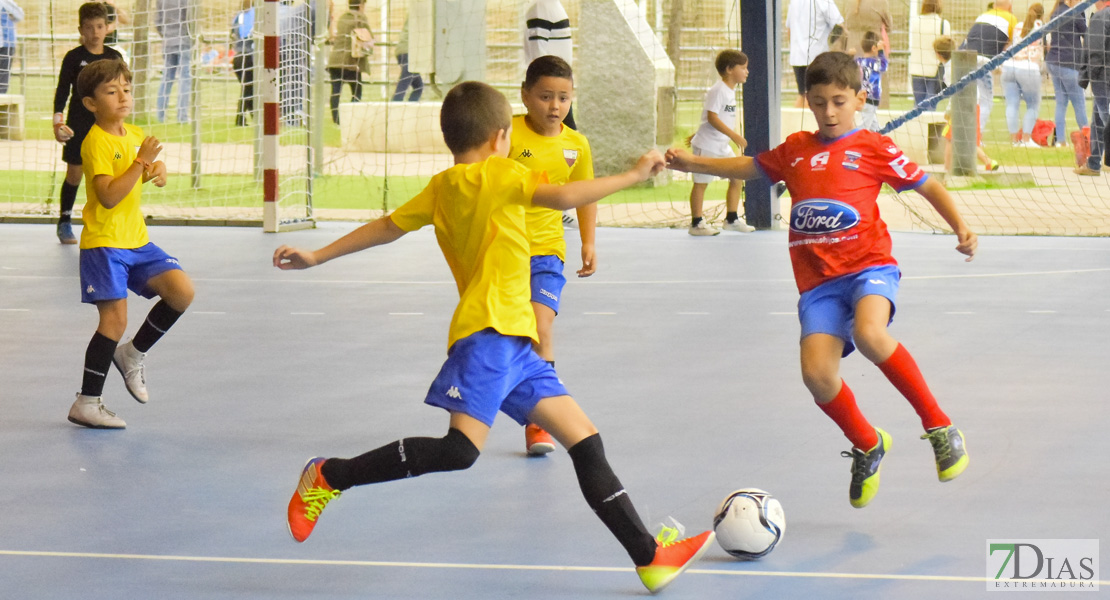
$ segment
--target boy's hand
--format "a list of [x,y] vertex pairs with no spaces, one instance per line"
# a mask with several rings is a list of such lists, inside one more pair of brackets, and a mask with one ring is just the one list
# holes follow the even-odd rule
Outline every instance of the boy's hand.
[[973,232],[969,230],[957,231],[956,234],[959,242],[956,248],[957,251],[968,256],[965,262],[969,262],[973,260],[977,247],[977,235]]
[[318,262],[313,251],[308,251],[284,245],[276,249],[273,258],[273,265],[278,268],[284,270],[298,270],[316,266]]
[[674,170],[688,172],[691,160],[694,156],[689,152],[679,148],[670,148],[666,153],[665,158],[667,168]]
[[54,135],[57,141],[63,144],[73,137],[74,133],[72,129],[67,126],[63,123],[58,123],[53,126]]
[[148,181],[152,181],[158,187],[165,187],[167,179],[167,169],[165,163],[161,161],[157,161],[152,166],[148,177]]
[[685,146],[688,148],[692,148],[692,141],[694,137],[694,134],[690,134],[685,140]]
[[154,136],[148,136],[143,141],[137,153],[137,157],[148,164],[153,164],[157,158],[162,149],[160,142]]
[[663,155],[654,149],[641,156],[637,163],[632,170],[644,181],[657,174],[665,168],[666,164]]
[[596,261],[594,245],[592,244],[583,244],[581,249],[582,267],[577,273],[578,277],[582,278],[590,276],[596,272]]
[[748,143],[744,137],[738,135],[736,141],[738,147],[742,153],[747,149]]

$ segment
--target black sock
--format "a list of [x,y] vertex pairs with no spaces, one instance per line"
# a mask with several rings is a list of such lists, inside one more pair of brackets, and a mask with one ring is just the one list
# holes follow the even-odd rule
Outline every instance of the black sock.
[[726,217],[726,223],[732,223],[738,220],[738,212],[727,212]]
[[165,300],[160,300],[151,310],[144,322],[137,332],[132,342],[136,350],[145,353],[155,344],[178,319],[183,313],[177,311],[170,307]]
[[691,227],[695,227],[700,223],[702,222],[703,218],[701,217],[693,217],[691,223]]
[[325,479],[334,490],[345,490],[351,487],[419,476],[427,473],[460,470],[468,468],[478,459],[479,451],[461,431],[451,428],[444,438],[408,438],[391,443],[351,459],[329,458],[321,468]]
[[577,443],[568,450],[576,472],[582,492],[588,504],[624,547],[637,566],[649,565],[654,558],[657,544],[642,522],[623,487],[606,460],[600,434],[595,434]]
[[105,380],[118,342],[96,332],[90,341],[86,351],[81,394],[85,396],[98,397],[102,395]]
[[73,185],[67,182],[63,181],[61,188],[60,203],[60,217],[59,222],[70,222],[73,208],[75,204],[79,185]]

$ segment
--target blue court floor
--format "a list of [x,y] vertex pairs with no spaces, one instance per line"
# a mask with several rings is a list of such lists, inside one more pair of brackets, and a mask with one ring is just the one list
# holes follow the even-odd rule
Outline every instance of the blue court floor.
[[[197,285],[196,302],[146,359],[150,404],[131,401],[114,370],[105,389],[105,404],[129,423],[125,431],[92,431],[69,424],[65,415],[79,387],[85,347],[97,324],[96,310],[79,302],[77,247],[57,245],[51,226],[4,224],[0,234],[0,597],[46,599],[508,598],[581,599],[646,597],[622,549],[584,503],[564,449],[537,460],[524,457],[522,429],[500,417],[482,456],[472,470],[352,489],[329,506],[310,540],[298,545],[287,534],[284,511],[306,457],[352,456],[403,436],[444,435],[447,415],[421,402],[445,355],[446,329],[458,295],[430,230],[305,272],[281,272],[270,265],[279,244],[320,247],[355,227],[344,223],[276,236],[240,228],[152,227],[151,239],[178,258]],[[1110,372],[1106,360],[1110,323],[1110,238],[984,237],[976,261],[964,263],[951,236],[895,233],[895,253],[905,274],[892,333],[913,353],[938,399],[966,436],[972,463],[958,480],[940,484],[916,415],[875,367],[857,354],[844,359],[841,370],[868,418],[894,436],[877,498],[862,511],[848,504],[849,443],[815,406],[799,379],[796,300],[783,231],[692,238],[682,230],[601,229],[598,234],[599,273],[580,281],[574,233],[562,313],[556,321],[557,370],[602,433],[610,461],[650,528],[672,516],[693,532],[709,527],[716,504],[734,488],[759,487],[781,499],[788,527],[780,547],[760,562],[736,562],[717,547],[661,594],[668,599],[748,598],[857,599],[979,598],[987,594],[987,540],[1110,538]],[[129,336],[153,303],[131,296]]]

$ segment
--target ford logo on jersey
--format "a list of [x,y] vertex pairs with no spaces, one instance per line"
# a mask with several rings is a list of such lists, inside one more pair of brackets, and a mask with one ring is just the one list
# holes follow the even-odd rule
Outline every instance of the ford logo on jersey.
[[825,199],[813,199],[795,203],[792,208],[790,226],[793,231],[803,234],[818,235],[847,230],[859,224],[861,219],[859,212],[850,205],[837,201]]

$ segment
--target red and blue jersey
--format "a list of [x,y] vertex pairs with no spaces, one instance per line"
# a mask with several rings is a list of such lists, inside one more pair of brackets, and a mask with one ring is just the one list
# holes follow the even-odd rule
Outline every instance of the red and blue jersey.
[[799,132],[789,136],[783,144],[756,157],[756,165],[772,182],[785,181],[792,200],[789,224],[789,251],[799,292],[806,292],[829,280],[876,266],[898,264],[891,254],[892,242],[886,226],[880,217],[877,200],[882,184],[889,184],[899,192],[916,188],[925,182],[927,175],[887,137],[871,131],[856,130],[831,141],[814,132]]

